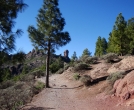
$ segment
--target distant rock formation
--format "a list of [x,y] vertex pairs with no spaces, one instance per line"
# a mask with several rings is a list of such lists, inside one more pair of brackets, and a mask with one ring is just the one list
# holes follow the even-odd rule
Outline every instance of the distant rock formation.
[[66,50],[64,52],[64,57],[68,57],[69,52],[70,51]]
[[34,49],[31,51],[27,54],[26,53],[26,58],[37,57],[43,56],[45,54],[40,50],[36,50]]
[[[13,75],[17,75],[21,73],[22,73],[23,69],[25,68],[29,68],[29,70],[36,68],[44,64],[45,62],[46,54],[41,50],[32,49],[34,50],[30,51],[27,55],[26,53],[26,64],[17,63],[16,65],[12,65],[12,67],[9,63],[9,65],[7,64],[2,67],[4,68],[8,68],[12,76]],[[70,58],[68,57],[69,53],[69,51],[67,50],[64,51],[64,56],[60,55],[54,55],[56,54],[51,55],[51,59],[54,59],[52,58],[56,59],[60,57],[63,61],[67,63],[70,62]],[[9,55],[10,58],[8,59],[11,59],[13,55]]]
[[67,63],[70,62],[70,58],[68,57],[69,53],[69,51],[67,50],[64,51],[64,56],[62,57],[63,61]]

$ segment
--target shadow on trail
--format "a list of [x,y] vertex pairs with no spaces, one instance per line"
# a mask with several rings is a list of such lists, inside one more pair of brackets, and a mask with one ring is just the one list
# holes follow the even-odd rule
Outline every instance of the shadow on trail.
[[53,87],[50,89],[73,89],[82,87],[84,85],[82,85],[75,87],[70,87],[70,88],[65,85],[62,86],[64,87],[55,88],[57,87]]
[[28,109],[23,109],[26,110],[52,110],[56,108],[44,107],[46,108],[42,107],[32,107]]

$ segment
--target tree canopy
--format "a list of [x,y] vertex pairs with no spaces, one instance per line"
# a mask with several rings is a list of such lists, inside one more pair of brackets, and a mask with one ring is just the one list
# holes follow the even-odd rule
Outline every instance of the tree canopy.
[[17,29],[16,32],[13,32],[12,29],[14,27],[15,23],[14,19],[17,18],[17,14],[20,12],[24,11],[24,10],[28,5],[23,2],[23,0],[0,0],[0,11],[1,9],[0,18],[0,51],[8,52],[12,52],[15,48],[15,41],[16,37],[18,37],[22,34],[22,30],[21,29]]

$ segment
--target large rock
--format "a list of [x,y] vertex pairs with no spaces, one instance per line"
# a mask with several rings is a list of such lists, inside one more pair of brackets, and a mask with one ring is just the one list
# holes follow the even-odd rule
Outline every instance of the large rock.
[[106,76],[108,75],[107,70],[108,70],[110,65],[105,63],[101,63],[97,65],[96,68],[95,67],[92,71],[91,69],[90,76],[94,79]]
[[134,69],[134,57],[133,56],[129,56],[125,58],[121,61],[117,63],[112,65],[108,70],[107,72],[110,74],[121,71],[125,71],[129,70]]
[[126,75],[123,79],[120,79],[115,82],[113,88],[114,86],[115,92],[115,94],[118,98],[119,96],[122,100],[126,100],[129,99],[133,94],[134,96],[134,70],[132,71]]

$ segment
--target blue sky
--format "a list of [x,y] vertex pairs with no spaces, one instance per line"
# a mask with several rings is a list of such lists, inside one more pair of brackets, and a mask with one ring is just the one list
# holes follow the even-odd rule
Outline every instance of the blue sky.
[[[56,50],[56,55],[61,54],[63,55],[64,50],[68,49],[69,51],[69,56],[70,58],[75,50],[78,57],[82,55],[83,50],[87,47],[91,53],[92,51],[92,55],[94,55],[95,49],[95,44],[97,40],[98,36],[105,37],[108,41],[109,33],[111,32],[116,19],[119,13],[122,13],[125,18],[125,20],[127,20],[134,16],[134,0],[59,0],[59,7],[63,17],[65,18],[66,24],[64,28],[64,31],[68,31],[72,39],[70,43],[63,47],[60,47],[59,50]],[[22,50],[26,53],[27,53],[33,49],[32,43],[31,43],[29,38],[28,35],[27,29],[29,25],[33,25],[36,26],[37,22],[36,23],[36,19],[38,12],[38,10],[42,7],[43,1],[44,0],[24,0],[25,3],[29,5],[29,6],[23,13],[19,13],[17,19],[15,20],[16,24],[14,29],[22,29],[24,33],[23,34],[20,38],[17,38],[16,43],[16,50]]]

